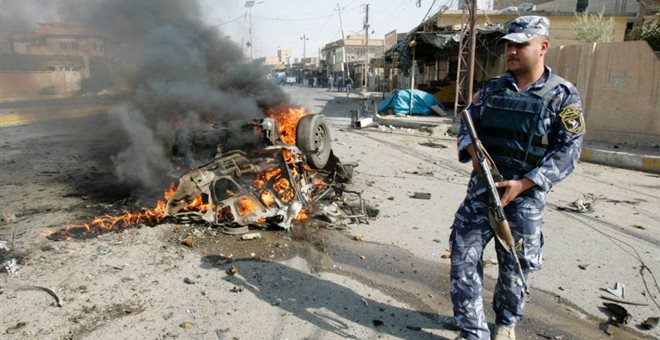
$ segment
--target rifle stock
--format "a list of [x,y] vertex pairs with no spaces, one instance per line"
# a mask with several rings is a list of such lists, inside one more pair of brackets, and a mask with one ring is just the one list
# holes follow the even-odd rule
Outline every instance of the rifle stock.
[[528,286],[521,267],[515,247],[515,241],[505,214],[490,166],[486,157],[485,149],[477,135],[475,128],[468,109],[462,111],[462,118],[470,135],[481,172],[481,175],[485,181],[486,188],[490,203],[489,211],[495,220],[491,225],[495,233],[498,240],[508,252],[512,254],[515,260],[520,278],[522,282],[525,293],[529,294]]

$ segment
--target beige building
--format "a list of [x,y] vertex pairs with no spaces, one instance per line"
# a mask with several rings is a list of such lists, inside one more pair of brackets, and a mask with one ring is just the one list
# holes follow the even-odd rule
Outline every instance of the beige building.
[[80,26],[60,23],[41,23],[33,32],[15,32],[9,35],[10,53],[2,54],[2,64],[0,68],[0,101],[18,100],[30,98],[69,96],[81,90],[82,82],[92,76],[95,69],[97,77],[102,73],[107,74],[107,70],[103,60],[106,53],[106,44],[103,38]]
[[322,58],[327,62],[328,72],[333,73],[349,72],[354,79],[360,79],[362,72],[359,66],[363,67],[365,60],[369,60],[382,57],[384,52],[384,39],[376,39],[369,37],[367,47],[367,41],[364,35],[349,35],[344,39],[335,41],[325,45],[321,51]]
[[292,62],[291,57],[292,57],[292,53],[291,49],[281,49],[277,51],[278,62],[283,64],[288,65]]
[[17,54],[28,55],[47,55],[70,56],[104,56],[105,45],[104,40],[100,37],[91,33],[83,27],[69,24],[57,23],[43,23],[38,25],[37,29],[33,32],[17,32],[12,34],[9,38],[12,52]]

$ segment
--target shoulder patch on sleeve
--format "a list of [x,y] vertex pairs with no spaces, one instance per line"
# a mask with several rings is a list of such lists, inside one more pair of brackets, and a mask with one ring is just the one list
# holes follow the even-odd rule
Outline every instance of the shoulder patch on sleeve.
[[578,134],[583,132],[585,127],[584,120],[580,107],[577,105],[569,105],[562,110],[558,115],[566,132],[570,135]]

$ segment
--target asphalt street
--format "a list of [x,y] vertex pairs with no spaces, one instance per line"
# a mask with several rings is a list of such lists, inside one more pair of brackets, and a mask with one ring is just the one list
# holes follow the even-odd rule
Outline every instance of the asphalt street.
[[[153,228],[132,229],[87,240],[52,242],[43,237],[43,232],[89,217],[90,213],[132,201],[126,188],[113,182],[112,159],[102,156],[117,149],[118,141],[106,139],[103,130],[87,128],[108,126],[106,114],[62,115],[50,120],[19,120],[0,128],[0,204],[17,218],[0,224],[0,240],[11,241],[12,253],[20,255],[19,272],[0,274],[1,284],[37,284],[50,287],[64,298],[65,306],[61,309],[45,303],[47,296],[2,289],[0,329],[12,338],[170,338],[309,339],[382,338],[451,339],[457,335],[451,324],[451,305],[448,299],[448,238],[454,213],[463,198],[471,167],[457,162],[455,138],[408,128],[381,127],[351,129],[350,114],[364,104],[359,95],[308,88],[284,87],[296,102],[325,117],[330,126],[334,153],[344,162],[358,162],[352,186],[378,213],[378,217],[343,230],[310,230],[314,235],[302,236],[274,231],[273,248],[291,247],[293,255],[277,260],[250,254],[251,245],[266,244],[267,240],[240,243],[245,257],[226,243],[236,240],[205,228],[193,232],[226,247],[203,251],[182,246],[177,236],[194,226],[166,224]],[[660,270],[660,190],[658,175],[581,162],[575,173],[551,191],[544,219],[544,268],[532,276],[530,301],[517,333],[520,339],[558,338],[579,339],[612,338],[660,338],[660,329],[646,331],[637,326],[645,319],[660,314],[660,289],[655,276]],[[625,305],[631,316],[626,327],[607,327],[608,314],[603,308],[603,288],[612,288],[617,281],[626,285],[625,299],[646,305]],[[483,254],[489,264],[485,269],[485,304],[489,306],[497,271],[493,245]],[[584,213],[567,211],[579,200],[592,203],[593,211]],[[237,275],[226,274],[227,258],[240,270]],[[194,285],[183,282],[195,273],[198,277]],[[494,318],[488,309],[489,323]]]

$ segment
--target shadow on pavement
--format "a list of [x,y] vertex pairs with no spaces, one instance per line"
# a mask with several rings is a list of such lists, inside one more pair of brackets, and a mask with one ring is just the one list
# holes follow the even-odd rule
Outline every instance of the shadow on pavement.
[[[449,317],[394,306],[371,299],[369,294],[362,295],[344,286],[300,271],[278,263],[255,260],[242,260],[234,262],[240,269],[240,273],[234,276],[226,275],[223,279],[232,284],[250,291],[257,297],[265,302],[278,307],[324,330],[345,338],[357,338],[350,325],[344,320],[349,320],[380,333],[408,339],[448,339],[429,332],[425,329],[444,329],[442,319],[449,319]],[[208,268],[210,263],[226,263],[226,258],[211,254],[202,260],[202,267]]]

